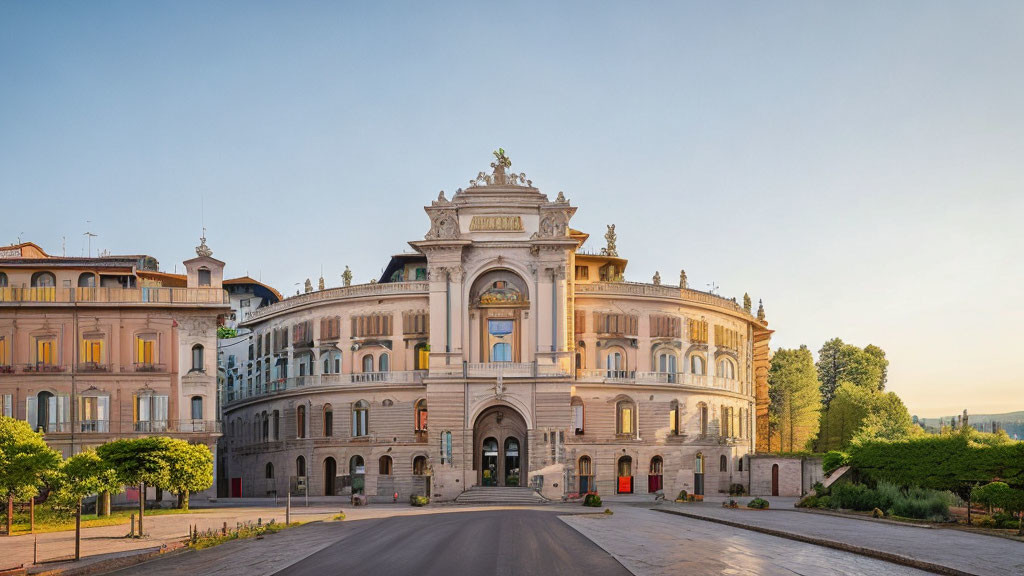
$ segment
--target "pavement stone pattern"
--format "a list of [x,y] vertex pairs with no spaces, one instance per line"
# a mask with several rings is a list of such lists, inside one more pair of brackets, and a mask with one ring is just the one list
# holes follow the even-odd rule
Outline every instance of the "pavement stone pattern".
[[[712,518],[717,518],[807,536],[850,544],[861,547],[899,555],[951,568],[967,573],[988,576],[1024,576],[1024,543],[1003,538],[951,529],[922,527],[816,514],[783,507],[776,507],[775,499],[768,498],[774,509],[762,511],[723,508],[712,504],[686,504],[664,503],[657,507]],[[690,520],[677,516],[681,520]]]
[[912,576],[928,574],[922,571],[859,555],[707,522],[662,513],[644,508],[619,506],[612,508],[614,515],[563,516],[562,520],[606,550],[637,576],[665,576],[717,574],[775,576],[801,574],[811,576],[839,575],[860,576]]

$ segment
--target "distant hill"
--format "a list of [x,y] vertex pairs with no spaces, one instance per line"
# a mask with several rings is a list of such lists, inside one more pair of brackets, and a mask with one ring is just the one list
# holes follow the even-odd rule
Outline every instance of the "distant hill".
[[[1005,430],[1010,437],[1015,437],[1019,439],[1024,439],[1024,410],[1010,413],[996,414],[968,414],[968,421],[970,426],[983,432],[993,432],[993,422],[996,428]],[[947,425],[957,416],[947,416],[939,418],[919,418],[918,421],[928,430],[937,432],[940,427],[940,419],[943,425]]]

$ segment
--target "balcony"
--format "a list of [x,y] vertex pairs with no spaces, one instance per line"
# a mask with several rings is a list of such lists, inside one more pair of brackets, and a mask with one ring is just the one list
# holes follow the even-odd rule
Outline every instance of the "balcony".
[[0,306],[9,305],[43,303],[66,304],[92,304],[105,305],[109,304],[130,305],[211,305],[226,306],[230,304],[226,290],[211,288],[165,288],[161,287],[121,288],[102,287],[94,288],[23,288],[5,287],[0,289]]
[[77,371],[81,373],[103,373],[110,372],[111,366],[108,364],[93,362],[86,362],[77,364]]
[[681,289],[674,286],[627,282],[599,282],[597,283],[581,283],[575,285],[575,293],[580,294],[608,294],[612,295],[669,298],[694,303],[708,305],[745,315],[751,317],[738,303],[732,300],[706,292],[689,289]]
[[121,366],[121,373],[128,373],[133,372],[140,373],[167,373],[167,365],[163,364],[149,363],[133,363],[133,364]]
[[109,432],[109,420],[79,420],[77,424],[78,431],[84,433],[105,433]]
[[712,388],[734,392],[743,393],[748,386],[739,380],[688,373],[670,372],[645,372],[623,371],[600,369],[577,370],[576,381],[583,382],[621,384],[654,385]]
[[332,387],[371,386],[417,386],[422,385],[423,379],[428,373],[424,370],[412,371],[373,372],[350,374],[328,374],[299,376],[274,380],[267,384],[264,389],[256,388],[254,393],[241,389],[229,393],[227,403],[230,404],[264,396],[274,395],[285,392],[310,388],[328,388]]
[[427,294],[430,285],[425,281],[414,281],[412,282],[380,283],[366,284],[320,290],[291,297],[277,303],[247,313],[244,323],[248,323],[287,310],[308,304],[341,299],[374,296],[413,294]]
[[20,367],[22,373],[36,374],[45,374],[64,373],[68,367],[62,365],[35,363],[30,363],[28,364],[21,364]]
[[0,365],[0,375],[9,374],[14,374],[16,370],[15,371],[15,366],[11,365]]

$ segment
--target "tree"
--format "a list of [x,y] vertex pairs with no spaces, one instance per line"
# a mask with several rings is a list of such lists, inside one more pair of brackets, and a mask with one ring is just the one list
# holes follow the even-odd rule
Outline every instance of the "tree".
[[213,485],[213,459],[211,451],[207,446],[200,444],[191,444],[183,440],[171,439],[165,439],[167,446],[169,468],[168,481],[164,487],[178,495],[178,507],[188,511],[190,493],[204,490]]
[[816,447],[817,451],[824,452],[831,450],[840,450],[846,447],[860,429],[873,404],[872,392],[848,382],[841,382],[829,407],[821,413],[821,432]]
[[874,390],[883,390],[887,379],[888,360],[886,359],[884,350],[874,345],[869,345],[863,349],[856,346],[844,343],[841,339],[835,338],[826,342],[819,351],[819,359],[816,365],[821,388],[823,406],[826,410],[830,405],[840,384],[846,382]]
[[27,422],[0,416],[0,490],[10,498],[28,499],[37,495],[39,486],[56,470],[61,460],[60,453],[50,448],[45,442],[41,433],[34,432]]
[[114,469],[120,482],[130,485],[139,485],[139,534],[144,536],[143,523],[145,507],[145,490],[147,485],[164,486],[168,483],[169,471],[165,438],[155,437],[132,439],[120,439],[102,445],[97,448],[97,454]]
[[123,490],[123,485],[118,476],[116,470],[93,450],[87,450],[73,456],[64,461],[61,465],[57,477],[57,488],[54,495],[57,501],[68,506],[76,505],[79,500],[92,494],[100,494],[106,492],[117,494]]
[[877,393],[872,396],[872,401],[868,412],[855,436],[856,440],[878,439],[894,441],[904,439],[912,435],[921,433],[919,427],[914,426],[911,415],[902,401],[893,391],[888,393]]
[[218,326],[217,331],[217,335],[218,339],[223,339],[232,338],[237,336],[237,330],[226,326]]
[[770,404],[769,409],[770,423],[773,419],[780,438],[779,450],[785,452],[800,451],[817,434],[819,426],[819,413],[821,406],[821,397],[812,354],[806,346],[802,346],[798,349],[778,349],[772,358],[768,376]]
[[973,500],[985,506],[999,508],[1008,513],[1018,515],[1018,534],[1024,536],[1024,490],[1015,489],[1000,481],[995,481],[973,489],[972,494]]
[[864,349],[864,352],[873,358],[880,371],[880,377],[878,383],[878,387],[880,391],[884,391],[887,380],[887,370],[889,363],[885,356],[884,350],[879,347],[869,343]]
[[827,409],[830,405],[842,378],[843,364],[841,357],[842,350],[846,346],[841,339],[835,338],[824,343],[818,354],[819,359],[816,365],[820,387],[823,408]]

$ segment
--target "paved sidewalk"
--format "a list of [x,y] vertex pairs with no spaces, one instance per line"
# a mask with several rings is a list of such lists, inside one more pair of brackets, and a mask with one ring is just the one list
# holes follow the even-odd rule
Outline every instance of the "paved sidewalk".
[[[886,523],[801,512],[793,509],[780,508],[763,511],[723,508],[719,505],[665,503],[654,508],[675,511],[707,518],[716,519],[807,537],[821,539],[906,557],[916,560],[950,568],[964,573],[991,576],[1024,576],[1024,544],[1003,538],[966,532],[959,530]],[[681,523],[693,521],[679,516]]]
[[665,576],[718,574],[770,576],[791,576],[795,574],[822,576],[917,576],[929,573],[863,556],[698,520],[694,520],[633,506],[612,506],[613,515],[566,516],[561,519],[611,554],[636,576]]

